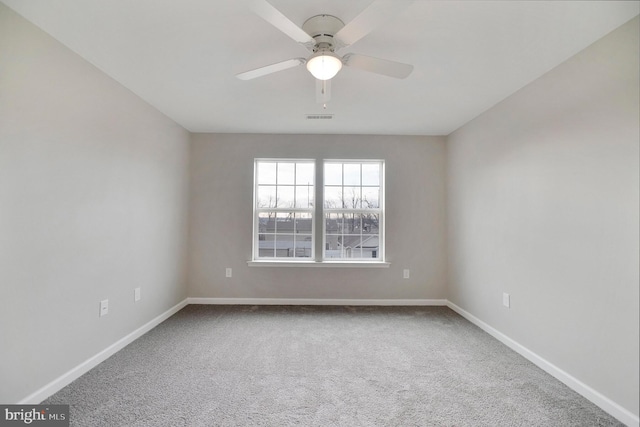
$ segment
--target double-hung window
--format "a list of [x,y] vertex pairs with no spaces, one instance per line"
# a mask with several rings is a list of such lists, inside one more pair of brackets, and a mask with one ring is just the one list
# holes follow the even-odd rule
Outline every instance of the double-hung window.
[[383,163],[379,161],[324,161],[324,245],[323,258],[335,260],[383,260],[382,248],[383,228],[382,191]]
[[254,246],[254,259],[301,259],[312,260],[315,256],[313,235],[314,231],[315,162],[311,160],[255,160],[255,171]]
[[[299,159],[256,159],[254,167],[254,205],[253,260],[258,261],[332,263],[384,263],[384,160],[326,160],[322,161]],[[317,197],[320,201],[315,203]]]

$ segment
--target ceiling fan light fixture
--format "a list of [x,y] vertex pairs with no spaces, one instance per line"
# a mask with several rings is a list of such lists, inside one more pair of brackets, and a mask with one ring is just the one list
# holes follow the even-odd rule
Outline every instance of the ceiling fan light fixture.
[[334,53],[330,51],[318,51],[308,59],[306,66],[309,71],[316,79],[323,80],[328,80],[334,77],[339,72],[343,65],[341,59]]

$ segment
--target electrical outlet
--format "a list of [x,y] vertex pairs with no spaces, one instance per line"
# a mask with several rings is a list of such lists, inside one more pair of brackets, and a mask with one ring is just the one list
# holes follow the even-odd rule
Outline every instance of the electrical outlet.
[[107,299],[100,301],[100,311],[99,313],[100,317],[104,316],[108,314],[108,299]]
[[410,270],[408,269],[404,269],[403,272],[403,278],[405,279],[409,279],[410,277]]
[[232,268],[226,268],[226,272],[225,273],[227,278],[231,278],[232,276]]
[[507,293],[503,293],[503,305],[508,308],[510,308],[510,294]]
[[140,301],[141,297],[141,289],[142,288],[138,287],[134,289],[134,302],[136,302]]

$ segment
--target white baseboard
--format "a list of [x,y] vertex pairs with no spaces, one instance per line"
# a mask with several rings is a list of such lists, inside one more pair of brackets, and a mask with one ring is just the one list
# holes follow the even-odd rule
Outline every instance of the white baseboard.
[[447,301],[447,306],[463,317],[482,329],[489,334],[539,367],[605,411],[630,427],[639,427],[640,422],[639,417],[616,403],[548,361],[497,330],[479,319],[450,301]]
[[337,305],[356,306],[447,306],[447,299],[323,299],[301,298],[204,298],[192,297],[187,299],[189,304],[228,305],[318,305],[333,306]]
[[98,353],[36,391],[18,402],[18,404],[35,404],[39,403],[75,380],[111,356],[164,321],[183,308],[188,304],[186,299],[161,314],[145,324]]

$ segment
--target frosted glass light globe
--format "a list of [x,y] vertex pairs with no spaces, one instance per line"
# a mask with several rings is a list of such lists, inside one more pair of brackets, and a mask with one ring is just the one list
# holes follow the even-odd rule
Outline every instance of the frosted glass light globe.
[[310,73],[316,78],[320,80],[328,80],[334,77],[339,72],[342,67],[342,61],[337,55],[329,51],[320,51],[313,55],[307,62],[306,66]]

